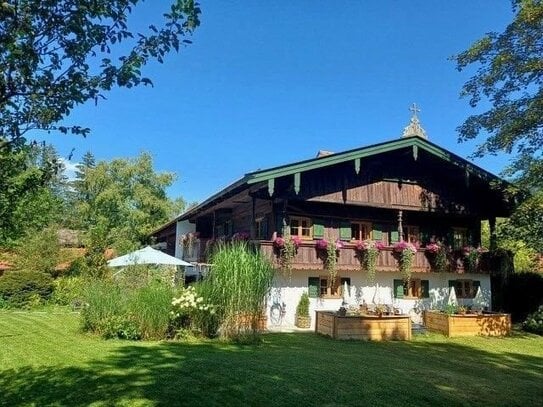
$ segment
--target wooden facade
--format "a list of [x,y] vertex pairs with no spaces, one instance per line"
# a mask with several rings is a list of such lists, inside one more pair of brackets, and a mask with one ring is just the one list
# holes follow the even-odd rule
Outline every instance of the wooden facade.
[[[324,263],[315,248],[315,241],[322,239],[329,241],[342,240],[345,244],[338,257],[338,270],[355,270],[361,267],[353,243],[357,240],[371,239],[382,242],[387,248],[380,252],[377,268],[383,271],[397,269],[397,262],[391,246],[401,240],[410,241],[420,248],[415,257],[413,272],[430,272],[432,268],[424,248],[428,243],[438,241],[455,249],[480,245],[480,226],[482,220],[490,220],[492,238],[496,216],[508,216],[510,205],[502,191],[495,188],[502,180],[445,150],[419,137],[411,137],[248,174],[238,181],[181,216],[179,220],[188,220],[194,224],[200,239],[184,252],[187,261],[207,262],[209,241],[232,238],[235,234],[246,236],[272,258],[276,258],[272,244],[275,237],[299,234],[302,242],[293,261],[293,269],[321,269]],[[463,273],[463,263],[453,252],[449,259],[448,271]],[[157,231],[170,247],[171,229]],[[361,227],[365,232],[357,232]]]

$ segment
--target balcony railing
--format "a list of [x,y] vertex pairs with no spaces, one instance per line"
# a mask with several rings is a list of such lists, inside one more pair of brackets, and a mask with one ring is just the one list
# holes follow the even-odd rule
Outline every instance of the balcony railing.
[[[315,241],[303,241],[298,249],[296,254],[292,261],[293,269],[306,270],[325,269],[322,253],[315,248]],[[361,260],[354,244],[347,243],[339,252],[337,267],[338,271],[361,270]],[[210,239],[196,239],[191,246],[184,248],[183,259],[190,262],[209,263],[208,258]],[[393,272],[398,270],[398,257],[391,247],[387,247],[379,251],[376,267],[378,271],[389,271]],[[425,249],[421,247],[415,254],[412,266],[412,272],[429,272],[434,270]],[[271,259],[278,268],[279,266],[279,255],[272,241],[253,241],[256,245],[260,246],[261,251]],[[448,272],[464,273],[464,262],[460,253],[453,253],[448,256]],[[488,272],[494,267],[491,258],[491,253],[482,253],[476,272]]]
[[[315,241],[302,242],[292,262],[293,269],[299,269],[303,270],[312,269],[324,269],[324,263],[322,254],[315,247]],[[361,267],[361,260],[358,252],[355,248],[355,245],[347,243],[339,252],[337,263],[337,270],[359,270]],[[393,272],[398,270],[398,254],[394,252],[392,247],[387,247],[379,251],[376,267],[377,271],[389,271]],[[427,254],[425,248],[417,249],[414,257],[412,267],[412,272],[428,272],[435,271],[430,261],[431,257]],[[463,258],[460,253],[453,252],[448,257],[448,266],[446,271],[460,273],[465,273]],[[273,247],[273,242],[267,241],[261,241],[260,245],[262,252],[268,255],[272,260],[276,266],[279,266],[279,258],[277,250]],[[478,264],[476,272],[489,272],[491,268],[491,263],[489,260],[489,253],[483,253]]]

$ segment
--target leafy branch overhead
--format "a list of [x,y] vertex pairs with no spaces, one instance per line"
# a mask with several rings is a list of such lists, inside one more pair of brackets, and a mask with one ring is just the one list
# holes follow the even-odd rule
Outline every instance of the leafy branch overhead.
[[59,126],[58,122],[65,118],[76,105],[92,100],[96,102],[115,86],[128,88],[142,84],[152,85],[151,79],[142,76],[141,68],[153,59],[162,62],[166,54],[172,50],[177,50],[191,41],[187,38],[199,24],[200,6],[192,0],[175,0],[164,15],[163,26],[150,25],[146,33],[135,32],[128,27],[128,18],[141,0],[100,0],[96,1],[78,0],[10,0],[0,2],[0,143],[24,143],[24,135],[27,131],[36,129],[86,135],[90,129],[80,126]]
[[478,67],[476,72],[463,87],[462,96],[468,97],[471,106],[475,107],[484,101],[491,102],[488,111],[470,116],[459,128],[460,140],[474,139],[485,131],[489,136],[479,147],[475,155],[494,154],[500,152],[517,153],[518,157],[509,170],[509,175],[525,175],[530,178],[535,173],[542,174],[541,166],[543,138],[543,2],[539,0],[513,0],[513,10],[516,14],[513,20],[502,33],[490,33],[476,42],[467,50],[454,57],[459,70],[474,66]]

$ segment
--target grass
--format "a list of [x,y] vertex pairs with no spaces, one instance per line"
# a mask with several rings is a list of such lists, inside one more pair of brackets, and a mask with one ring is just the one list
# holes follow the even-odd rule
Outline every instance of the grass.
[[198,405],[213,406],[247,405],[252,406],[313,406],[400,405],[407,406],[464,405],[521,406],[540,405],[543,395],[543,338],[522,333],[505,339],[472,338],[448,339],[438,335],[417,336],[412,342],[340,342],[310,334],[271,334],[263,336],[263,343],[257,346],[240,346],[217,341],[171,342],[155,342],[105,341],[93,336],[79,333],[79,320],[75,313],[0,312],[0,406],[113,406]]

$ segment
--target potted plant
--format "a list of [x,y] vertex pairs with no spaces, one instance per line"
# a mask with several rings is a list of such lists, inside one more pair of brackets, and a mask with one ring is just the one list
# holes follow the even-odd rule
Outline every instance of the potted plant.
[[448,251],[447,247],[437,242],[433,242],[426,245],[425,250],[426,256],[430,263],[433,270],[437,272],[444,272],[448,271],[449,264],[448,255]]
[[398,256],[398,269],[402,274],[406,282],[409,283],[411,276],[411,270],[414,258],[417,251],[416,247],[412,244],[408,242],[404,241],[400,241],[393,246],[393,250]]
[[340,249],[344,247],[343,243],[339,239],[334,242],[328,242],[327,240],[321,239],[316,242],[316,250],[321,253],[320,256],[324,261],[325,265],[325,269],[328,270],[330,278],[330,285],[333,286],[335,282],[335,280],[337,273],[337,261],[339,254]]
[[282,270],[285,275],[288,275],[289,279],[291,278],[293,260],[297,253],[298,248],[301,244],[301,239],[297,236],[287,236],[286,238],[280,237],[276,237],[273,242],[273,245],[278,254],[279,258],[279,262]]
[[356,242],[355,249],[358,253],[359,258],[361,263],[361,268],[367,271],[370,282],[374,282],[378,255],[379,257],[379,251],[384,247],[382,242],[379,241],[367,240]]
[[304,292],[301,297],[297,306],[296,311],[295,325],[300,328],[310,328],[311,322],[309,311],[309,297],[307,293],[308,292]]

